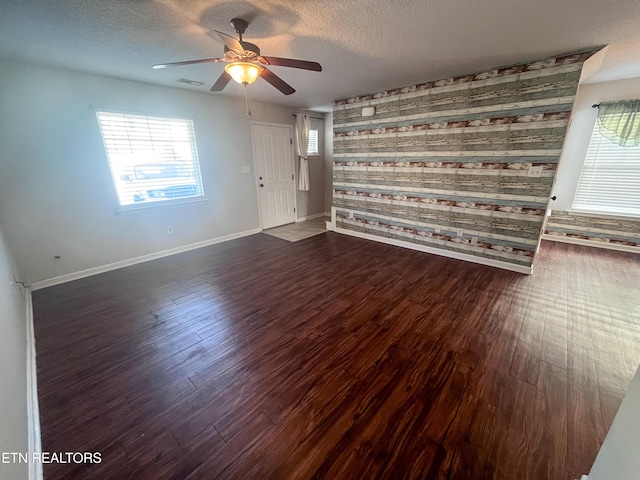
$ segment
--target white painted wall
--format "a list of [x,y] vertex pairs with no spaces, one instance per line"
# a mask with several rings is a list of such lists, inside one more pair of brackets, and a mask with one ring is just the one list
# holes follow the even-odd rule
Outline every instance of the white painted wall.
[[325,180],[324,185],[324,212],[331,212],[332,200],[332,195],[333,189],[332,185],[333,171],[333,112],[325,113],[324,128],[324,176]]
[[589,480],[635,480],[640,478],[640,367],[636,373],[623,400],[589,474]]
[[[27,353],[26,344],[26,311],[25,294],[21,286],[13,284],[13,275],[19,278],[17,271],[1,230],[0,231],[0,391],[0,452],[27,452],[27,400],[26,369]],[[4,464],[0,462],[0,479],[27,479],[27,464]]]
[[608,82],[579,85],[571,117],[571,122],[566,135],[562,156],[558,168],[555,185],[551,194],[557,196],[557,201],[551,201],[550,207],[554,210],[567,210],[571,208],[581,173],[598,110],[591,105],[603,102],[640,98],[640,78],[635,78]]
[[[322,143],[324,136],[324,122],[315,118],[310,118],[310,129],[319,129],[319,155],[309,157],[309,167],[310,187],[309,191],[301,191],[296,188],[298,211],[297,219],[324,212],[324,184],[325,180],[323,162],[323,154],[324,146]],[[322,117],[324,113],[309,111],[306,110],[301,112],[311,117]],[[297,179],[299,177],[299,157],[295,154],[296,170]]]
[[[245,114],[244,99],[156,86],[67,70],[3,60],[0,64],[0,146],[0,219],[16,261],[27,280],[33,282],[259,227],[258,203],[253,171],[250,120]],[[167,207],[129,215],[116,215],[114,211],[117,201],[93,107],[163,115],[194,116],[195,127],[205,193],[210,200],[207,204]],[[293,124],[295,109],[252,101],[253,120]],[[312,189],[322,190],[321,175],[316,175],[312,182]],[[242,165],[251,165],[252,174],[241,174]],[[174,226],[174,235],[167,234],[168,225]],[[228,88],[242,88],[231,83]],[[308,213],[301,208],[300,217]]]

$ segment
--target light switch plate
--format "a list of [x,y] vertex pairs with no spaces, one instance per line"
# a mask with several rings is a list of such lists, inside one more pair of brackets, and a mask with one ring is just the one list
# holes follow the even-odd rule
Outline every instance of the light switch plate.
[[241,169],[241,173],[246,174],[250,173],[251,169],[250,170],[250,166],[242,166]]

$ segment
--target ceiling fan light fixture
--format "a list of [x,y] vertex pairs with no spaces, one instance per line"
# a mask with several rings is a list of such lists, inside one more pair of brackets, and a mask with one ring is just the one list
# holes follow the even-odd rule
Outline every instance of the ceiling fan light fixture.
[[225,70],[217,79],[210,89],[210,92],[221,92],[232,79],[236,82],[245,86],[254,82],[258,76],[285,95],[292,95],[296,90],[268,68],[267,66],[284,67],[321,72],[323,67],[318,63],[310,61],[277,57],[261,56],[259,47],[252,43],[243,41],[243,35],[249,23],[245,20],[240,18],[234,18],[230,21],[238,35],[238,39],[222,32],[213,30],[224,44],[224,56],[215,58],[182,61],[163,64],[157,64],[152,67],[156,69],[205,63],[231,62],[225,66]]
[[234,62],[225,66],[225,70],[237,83],[246,85],[253,83],[257,79],[263,69],[253,63],[245,62]]

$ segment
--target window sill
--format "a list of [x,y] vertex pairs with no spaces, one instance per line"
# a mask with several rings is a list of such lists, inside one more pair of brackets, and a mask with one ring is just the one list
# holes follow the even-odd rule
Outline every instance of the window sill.
[[180,200],[176,200],[152,202],[146,204],[123,206],[115,208],[114,210],[117,215],[126,215],[139,213],[185,205],[202,204],[208,203],[209,199],[205,197],[194,197]]
[[603,212],[582,210],[577,210],[569,209],[568,212],[572,215],[578,216],[582,216],[599,217],[609,219],[640,221],[640,215],[612,214]]

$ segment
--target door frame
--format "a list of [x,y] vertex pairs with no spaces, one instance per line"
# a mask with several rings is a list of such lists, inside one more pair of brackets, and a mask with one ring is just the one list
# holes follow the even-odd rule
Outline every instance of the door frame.
[[260,197],[260,191],[257,168],[256,155],[256,142],[254,134],[254,126],[265,126],[286,128],[289,130],[291,142],[290,143],[291,159],[292,157],[293,187],[294,219],[294,224],[298,219],[297,196],[297,177],[295,153],[293,145],[293,137],[294,133],[293,126],[289,124],[261,121],[255,121],[251,120],[251,130],[252,148],[253,160],[254,182],[257,198],[257,202],[260,224],[260,231],[264,230],[263,226],[262,207]]

